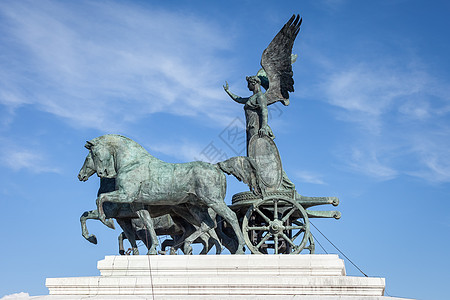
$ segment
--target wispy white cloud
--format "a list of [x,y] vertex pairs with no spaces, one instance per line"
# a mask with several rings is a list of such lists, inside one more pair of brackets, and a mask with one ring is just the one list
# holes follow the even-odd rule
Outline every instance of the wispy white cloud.
[[380,180],[388,180],[394,178],[398,175],[398,172],[390,166],[390,162],[386,163],[381,162],[379,156],[387,155],[379,149],[364,146],[359,148],[355,146],[350,151],[345,157],[341,157],[342,161],[345,161],[352,170]]
[[298,171],[294,173],[294,176],[302,182],[316,184],[322,185],[326,184],[323,180],[321,175],[312,172],[304,171]]
[[450,136],[450,128],[437,130],[432,133],[417,135],[416,134],[415,141],[412,145],[414,153],[417,153],[417,156],[419,167],[408,172],[409,175],[425,179],[432,182],[450,182],[450,142],[448,141]]
[[161,143],[149,145],[145,146],[150,151],[153,156],[157,157],[157,153],[152,152],[157,152],[165,154],[173,157],[178,159],[183,162],[195,161],[196,160],[201,160],[201,156],[200,154],[205,147],[204,145],[200,145],[196,143],[189,141],[183,140],[185,141],[180,141],[176,144],[172,143]]
[[[221,102],[225,100],[221,86],[226,65],[217,53],[225,51],[233,44],[216,24],[177,12],[151,10],[147,7],[125,6],[114,2],[88,3],[89,8],[44,1],[39,3],[6,1],[0,4],[0,13],[8,23],[0,29],[10,51],[2,53],[0,78],[8,78],[0,88],[0,103],[8,107],[14,107],[29,104],[63,118],[78,126],[102,129],[115,129],[125,122],[131,122],[149,114],[161,111],[179,115],[191,115],[226,121],[223,117]],[[89,9],[92,13],[85,15],[84,9]],[[34,91],[30,95],[27,90]]]
[[[422,98],[423,95],[426,91],[427,84],[430,80],[429,76],[422,72],[416,70],[402,69],[398,70],[393,67],[375,63],[371,64],[361,64],[345,67],[343,71],[331,72],[329,76],[321,86],[329,103],[342,109],[340,116],[343,119],[363,125],[365,130],[369,130],[373,133],[380,133],[380,122],[382,117],[387,113],[397,110],[408,116],[419,117],[424,117],[428,115],[427,106]],[[423,104],[419,107],[414,104],[419,103]]]
[[[399,64],[389,64],[384,61],[374,61],[344,66],[337,64],[328,69],[327,76],[319,90],[327,102],[338,108],[335,115],[338,119],[356,124],[353,131],[355,138],[338,153],[340,158],[351,170],[384,180],[392,179],[402,174],[413,175],[432,182],[450,182],[450,155],[439,149],[450,149],[450,140],[448,119],[450,100],[448,87],[414,62],[405,62],[400,60]],[[406,156],[412,161],[407,166],[401,163]]]
[[53,167],[46,155],[42,153],[37,150],[33,150],[30,148],[20,147],[2,139],[2,145],[0,148],[0,164],[9,168],[15,171],[24,170],[30,171],[34,173],[60,173],[60,169]]

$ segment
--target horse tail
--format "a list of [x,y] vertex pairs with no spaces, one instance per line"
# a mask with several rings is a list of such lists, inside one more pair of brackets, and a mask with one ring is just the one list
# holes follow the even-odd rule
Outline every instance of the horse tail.
[[223,172],[229,175],[232,175],[240,181],[242,181],[248,185],[251,191],[252,191],[257,195],[261,195],[263,188],[262,183],[259,177],[257,166],[253,159],[249,157],[241,156],[236,156],[238,157],[233,157],[225,161],[216,164]]

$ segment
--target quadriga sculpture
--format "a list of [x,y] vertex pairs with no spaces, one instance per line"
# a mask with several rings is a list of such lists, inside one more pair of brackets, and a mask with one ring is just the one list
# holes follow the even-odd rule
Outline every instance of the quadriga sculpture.
[[[238,243],[236,254],[243,254],[245,242],[235,213],[225,204],[224,199],[226,191],[226,178],[223,170],[250,185],[251,189],[258,190],[257,173],[250,157],[234,157],[222,163],[214,164],[199,161],[179,164],[167,163],[152,156],[141,146],[132,140],[120,135],[104,135],[87,142],[85,146],[92,156],[97,174],[103,178],[116,178],[116,186],[117,190],[99,195],[96,202],[100,220],[106,225],[108,222],[102,205],[106,202],[128,204],[144,223],[151,236],[151,247],[147,254],[157,254],[158,241],[151,218],[165,214],[168,206],[178,206],[185,203],[193,207],[210,208],[224,219],[231,226],[237,237]],[[202,222],[202,232],[213,228],[216,224],[206,224]]]

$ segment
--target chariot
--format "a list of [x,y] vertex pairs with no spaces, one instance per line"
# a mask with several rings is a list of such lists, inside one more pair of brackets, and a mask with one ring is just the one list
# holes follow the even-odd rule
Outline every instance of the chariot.
[[315,206],[329,204],[335,206],[339,205],[339,199],[335,197],[308,197],[298,194],[294,187],[287,177],[283,170],[278,150],[273,140],[267,137],[260,137],[255,135],[249,142],[248,156],[252,158],[257,166],[261,195],[251,191],[243,192],[233,195],[230,207],[236,214],[248,249],[254,254],[297,254],[306,249],[312,254],[315,250],[314,239],[310,231],[310,218],[332,218],[339,219],[341,215],[339,211],[327,211],[309,210]]

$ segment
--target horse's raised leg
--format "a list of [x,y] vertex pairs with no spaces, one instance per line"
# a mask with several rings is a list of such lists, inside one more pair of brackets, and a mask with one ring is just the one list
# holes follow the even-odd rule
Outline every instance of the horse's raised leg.
[[92,211],[87,211],[82,214],[80,218],[80,220],[82,231],[82,235],[85,239],[94,244],[97,244],[97,239],[95,235],[90,235],[87,228],[86,224],[86,220],[89,219],[97,219],[98,221],[98,211],[96,210],[90,210]]
[[98,196],[96,200],[97,209],[98,213],[98,218],[103,224],[112,229],[116,229],[114,227],[114,223],[112,219],[106,219],[106,216],[103,207],[103,203],[108,201],[116,203],[129,203],[133,200],[128,198],[127,199],[126,195],[119,193],[119,191],[112,191],[114,192],[103,193]]
[[156,233],[154,229],[153,222],[150,213],[145,209],[141,209],[136,211],[136,212],[140,219],[144,224],[150,234],[151,240],[151,246],[147,254],[150,255],[154,255],[158,254],[156,249],[159,244]]

